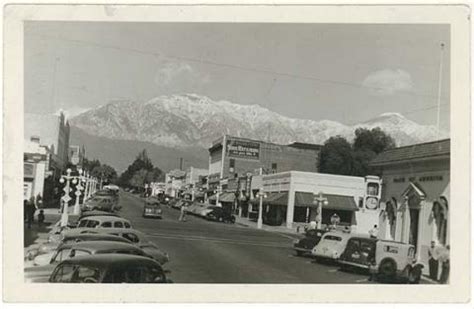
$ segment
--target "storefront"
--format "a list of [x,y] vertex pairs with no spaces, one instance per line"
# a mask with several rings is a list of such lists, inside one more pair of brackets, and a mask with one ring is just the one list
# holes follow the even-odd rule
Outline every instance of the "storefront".
[[379,238],[394,240],[412,244],[416,247],[417,256],[425,266],[425,272],[428,268],[428,250],[432,240],[439,246],[446,247],[449,243],[449,207],[450,163],[450,139],[392,149],[382,153],[371,162],[371,166],[376,168],[383,181],[382,198],[382,213],[380,217]]
[[[378,201],[380,197],[380,181],[378,177],[358,177],[291,171],[270,175],[254,176],[252,180],[252,187],[253,195],[257,197],[251,200],[253,213],[258,215],[258,206],[261,200],[256,196],[261,187],[266,196],[262,197],[263,213],[263,220],[273,225],[280,225],[284,223],[289,228],[306,225],[310,222],[316,220],[318,206],[315,202],[316,195],[320,195],[325,202],[322,208],[322,226],[331,225],[337,216],[337,225],[349,226],[352,230],[366,234],[378,221],[380,211],[378,205]],[[369,207],[366,201],[375,201],[373,206]]]

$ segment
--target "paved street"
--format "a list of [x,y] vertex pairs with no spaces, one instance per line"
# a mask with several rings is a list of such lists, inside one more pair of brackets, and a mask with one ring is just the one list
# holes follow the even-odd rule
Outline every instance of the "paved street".
[[170,277],[175,283],[353,283],[368,283],[367,276],[339,271],[337,266],[316,264],[309,258],[293,256],[292,241],[296,236],[257,230],[247,227],[206,221],[200,218],[189,216],[187,222],[178,222],[179,211],[163,207],[164,214],[163,219],[146,219],[142,217],[142,211],[143,203],[141,199],[130,194],[122,192],[120,198],[120,202],[123,206],[120,214],[131,221],[134,228],[140,230],[148,235],[151,240],[170,254],[171,262],[165,265],[167,269],[171,270]]

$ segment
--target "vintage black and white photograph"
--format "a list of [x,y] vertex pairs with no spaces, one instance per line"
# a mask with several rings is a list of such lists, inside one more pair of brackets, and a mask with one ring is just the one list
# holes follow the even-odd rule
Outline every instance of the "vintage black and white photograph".
[[[202,22],[33,20],[23,22],[23,192],[22,229],[23,283],[130,284],[303,284],[393,286],[424,285],[450,285],[452,224],[451,188],[452,148],[452,27],[445,23],[418,23],[240,22]],[[116,14],[114,6],[103,6],[104,17]]]

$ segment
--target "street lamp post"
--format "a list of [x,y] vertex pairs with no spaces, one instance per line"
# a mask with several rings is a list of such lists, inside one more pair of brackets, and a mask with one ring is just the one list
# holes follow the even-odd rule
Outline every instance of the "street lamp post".
[[314,197],[314,202],[317,206],[317,218],[316,216],[317,229],[321,229],[322,221],[322,209],[323,205],[327,205],[328,203],[328,202],[327,198],[323,197],[323,193],[321,192],[319,192],[317,196]]
[[265,198],[267,197],[266,193],[263,192],[263,188],[260,188],[260,189],[257,195],[259,196],[259,208],[257,224],[257,228],[260,229],[262,228],[263,220],[263,214],[262,216],[263,210],[263,198]]
[[84,180],[84,189],[85,187],[83,202],[89,197],[89,175],[88,171],[84,171],[83,182]]
[[64,186],[63,190],[65,193],[63,197],[61,199],[63,205],[62,209],[61,222],[61,227],[63,227],[67,226],[68,220],[68,213],[69,201],[71,200],[70,193],[71,190],[70,185],[71,179],[73,183],[76,181],[76,177],[71,175],[72,170],[69,167],[66,171],[66,175],[62,175],[60,179],[60,183],[63,184],[65,183],[65,188]]

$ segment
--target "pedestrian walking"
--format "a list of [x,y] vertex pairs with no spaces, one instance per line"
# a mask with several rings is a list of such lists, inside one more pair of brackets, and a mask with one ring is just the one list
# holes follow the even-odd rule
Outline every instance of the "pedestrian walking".
[[179,221],[184,221],[185,223],[186,219],[187,206],[185,203],[181,206],[180,213]]
[[43,225],[45,219],[44,210],[41,209],[39,212],[38,217],[38,226],[41,228]]
[[375,225],[374,226],[369,232],[370,238],[377,238],[378,236],[378,227],[379,226]]
[[442,269],[440,277],[440,283],[447,283],[449,278],[450,262],[450,247],[448,244],[445,249],[441,255],[439,259],[439,260],[442,264]]
[[433,280],[437,281],[438,279],[438,273],[439,261],[438,263],[439,255],[439,251],[436,245],[435,241],[431,241],[430,247],[428,249],[429,262],[428,260],[429,268],[429,277]]

